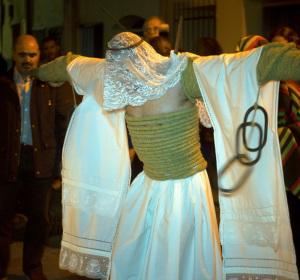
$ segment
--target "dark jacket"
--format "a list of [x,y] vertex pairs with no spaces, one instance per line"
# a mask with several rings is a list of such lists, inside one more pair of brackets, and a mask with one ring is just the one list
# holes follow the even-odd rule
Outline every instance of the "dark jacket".
[[[48,84],[34,79],[32,87],[30,109],[32,136],[34,156],[34,169],[36,177],[41,178],[52,177],[55,163],[57,143],[57,135],[64,135],[73,106],[73,101],[70,97],[58,92],[56,88],[50,87]],[[12,70],[8,75],[0,77],[0,129],[1,133],[0,138],[0,181],[16,181],[19,169],[21,145],[20,140],[21,116],[20,105],[16,86],[13,80]]]

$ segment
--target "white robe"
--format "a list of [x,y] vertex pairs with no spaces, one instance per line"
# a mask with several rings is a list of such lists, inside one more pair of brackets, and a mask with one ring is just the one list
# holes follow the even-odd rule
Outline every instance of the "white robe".
[[[103,89],[103,60],[90,59],[79,57],[68,66],[68,70],[78,92],[87,95],[80,106],[76,110],[66,137],[63,155],[63,205],[64,217],[63,221],[64,231],[60,263],[61,267],[92,278],[109,277],[111,263],[111,248],[115,238],[116,229],[128,184],[129,166],[127,143],[124,120],[124,112],[110,113],[104,112],[101,106]],[[267,143],[263,150],[261,158],[240,191],[230,196],[220,195],[221,219],[221,240],[223,248],[223,277],[227,279],[252,279],[251,276],[276,275],[280,279],[298,279],[284,188],[279,147],[277,136],[277,83],[270,83],[261,90],[259,101],[266,109],[269,115]],[[218,170],[235,154],[235,132],[247,108],[255,102],[258,91],[258,85],[256,77],[256,67],[260,53],[260,49],[247,53],[214,57],[200,58],[193,63],[198,82],[214,127]],[[222,187],[231,188],[238,179],[240,174],[244,166],[235,166],[220,181]],[[156,266],[152,266],[152,271],[144,277],[151,276]],[[263,279],[275,279],[271,276]],[[138,180],[143,180],[143,173]],[[215,269],[219,270],[218,264]]]
[[[217,168],[219,172],[222,168],[235,154],[235,134],[238,127],[243,120],[245,112],[255,103],[260,90],[258,104],[264,107],[268,114],[267,142],[263,150],[259,162],[255,165],[249,177],[243,184],[241,189],[231,195],[220,194],[220,230],[223,258],[223,269],[227,279],[255,279],[261,275],[265,275],[265,279],[274,279],[271,275],[276,275],[280,279],[298,279],[297,269],[295,263],[295,255],[290,225],[281,160],[280,148],[277,135],[277,116],[278,82],[269,82],[260,89],[257,81],[256,67],[262,48],[251,51],[237,54],[200,58],[194,62],[194,68],[201,91],[213,125],[216,151]],[[236,163],[219,180],[219,184],[224,188],[232,188],[248,167]],[[257,146],[258,131],[254,128],[250,144],[251,148]],[[264,123],[261,113],[257,113],[255,120],[263,127]]]
[[73,84],[77,92],[84,95],[83,101],[76,109],[71,119],[64,143],[62,164],[63,192],[63,234],[60,258],[60,268],[67,269],[75,273],[92,278],[107,278],[110,273],[112,244],[114,239],[121,207],[130,181],[130,162],[128,154],[128,145],[123,110],[112,113],[106,112],[100,107],[102,97],[103,79],[102,80],[104,60],[80,57],[70,64],[68,68],[74,80]]

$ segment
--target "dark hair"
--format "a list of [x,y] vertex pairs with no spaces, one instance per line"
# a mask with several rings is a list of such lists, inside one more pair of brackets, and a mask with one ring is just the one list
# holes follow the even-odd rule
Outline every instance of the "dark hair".
[[56,45],[60,46],[60,44],[59,40],[55,37],[51,35],[46,37],[42,40],[42,44],[44,44],[48,42],[54,41],[56,44]]
[[223,53],[223,51],[220,45],[216,39],[211,37],[202,37],[198,39],[196,50],[197,48],[197,54],[202,55],[200,56],[218,55],[222,53]]
[[142,27],[143,31],[144,34],[146,27],[150,21],[155,20],[156,20],[160,21],[159,34],[159,36],[162,36],[169,37],[169,31],[170,33],[169,27],[170,29],[169,24],[166,23],[163,19],[158,16],[151,16],[147,18],[146,18],[144,22]]
[[289,27],[285,26],[279,28],[272,33],[271,40],[276,36],[281,36],[284,38],[289,42],[294,42],[297,46],[298,48],[300,45],[300,40],[299,36],[295,30]]
[[7,63],[5,59],[3,57],[1,53],[0,55],[0,75],[5,74],[7,71]]
[[172,45],[170,41],[167,37],[163,36],[158,36],[156,37],[155,37],[149,41],[149,44],[154,48],[156,52],[164,56],[169,56],[172,49]]
[[152,20],[156,19],[162,22],[163,24],[164,21],[158,16],[148,16],[150,17],[146,18],[143,24],[143,30],[145,28],[146,24],[147,24]]

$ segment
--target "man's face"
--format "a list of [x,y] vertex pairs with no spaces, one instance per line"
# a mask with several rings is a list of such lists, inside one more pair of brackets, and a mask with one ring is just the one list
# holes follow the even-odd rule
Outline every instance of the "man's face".
[[24,39],[19,41],[15,47],[13,58],[15,62],[15,66],[17,70],[22,76],[26,76],[30,74],[31,70],[37,68],[39,63],[40,53],[38,45],[36,41],[32,39],[28,38],[24,38]]
[[161,55],[165,56],[169,56],[172,49],[172,48],[171,44],[167,41],[164,41],[164,39],[161,43],[160,47],[161,49]]
[[51,61],[56,58],[60,55],[60,48],[55,41],[51,40],[53,41],[48,41],[43,44],[43,49],[42,47],[43,55],[44,57],[46,62],[47,62]]
[[156,18],[152,18],[154,19],[149,20],[146,24],[144,28],[144,34],[143,34],[146,41],[148,41],[155,37],[159,36],[160,31],[160,27],[162,23],[160,19]]

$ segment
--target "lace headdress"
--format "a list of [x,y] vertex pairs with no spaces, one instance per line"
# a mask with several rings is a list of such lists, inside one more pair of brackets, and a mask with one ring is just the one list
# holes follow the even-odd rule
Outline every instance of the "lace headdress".
[[119,109],[128,105],[137,106],[144,104],[146,101],[156,99],[164,95],[167,90],[178,83],[182,72],[185,68],[187,63],[187,58],[184,56],[179,56],[173,53],[168,57],[160,56],[148,43],[144,41],[137,35],[130,32],[122,32],[113,37],[108,44],[108,48],[106,52],[106,63],[104,81],[104,109],[109,110]]

